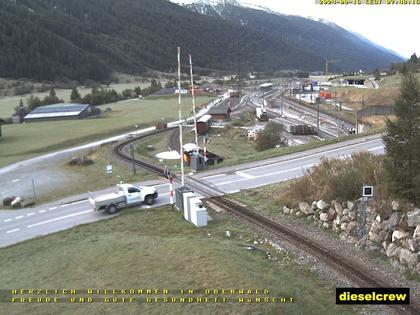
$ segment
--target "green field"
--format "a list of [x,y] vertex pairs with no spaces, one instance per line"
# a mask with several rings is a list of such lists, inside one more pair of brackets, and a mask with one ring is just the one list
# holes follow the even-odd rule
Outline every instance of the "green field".
[[[18,161],[63,148],[81,144],[126,132],[133,130],[135,125],[145,126],[150,125],[163,117],[168,120],[178,116],[178,103],[177,98],[173,97],[163,98],[157,98],[151,97],[143,100],[134,100],[105,105],[101,106],[102,109],[111,108],[112,112],[103,114],[101,118],[86,120],[77,120],[46,122],[40,122],[27,124],[13,125],[5,125],[2,127],[3,131],[3,137],[0,141],[0,167]],[[190,116],[191,110],[191,98],[184,98],[183,105],[184,107],[183,116]],[[199,97],[196,100],[196,105],[208,103],[212,99],[208,97]]]
[[[335,288],[327,287],[323,281],[306,266],[295,263],[288,253],[277,253],[268,244],[256,245],[263,250],[271,252],[273,259],[267,259],[264,253],[257,250],[247,250],[242,244],[251,244],[260,237],[251,231],[248,227],[225,215],[212,215],[215,219],[205,228],[198,229],[185,221],[180,212],[174,212],[167,208],[144,210],[130,209],[111,219],[74,228],[58,233],[32,240],[0,250],[0,285],[2,289],[74,289],[78,290],[97,289],[168,289],[170,297],[181,297],[178,290],[185,289],[201,290],[210,289],[269,289],[271,297],[294,297],[294,303],[154,303],[110,304],[98,303],[19,304],[2,303],[2,314],[20,314],[25,313],[34,315],[59,314],[253,314],[356,314],[360,308],[335,305]],[[231,239],[224,236],[225,230],[231,231]],[[237,300],[239,296],[233,294],[232,299]],[[219,294],[210,297],[225,297]],[[146,296],[134,295],[138,299]]]
[[[19,105],[20,100],[21,98],[26,106],[26,99],[31,95],[32,95],[41,99],[48,95],[49,91],[44,92],[13,96],[8,96],[0,97],[0,118],[6,118],[11,116],[14,112],[15,107]],[[114,84],[107,86],[103,86],[106,88],[115,89],[119,93],[126,89],[133,89],[139,85],[142,89],[151,86],[149,82],[144,83],[140,82],[135,82],[133,83],[128,83]],[[67,102],[70,102],[71,89],[55,89],[58,98],[62,99]],[[82,97],[91,92],[93,89],[86,87],[79,87],[78,90]]]

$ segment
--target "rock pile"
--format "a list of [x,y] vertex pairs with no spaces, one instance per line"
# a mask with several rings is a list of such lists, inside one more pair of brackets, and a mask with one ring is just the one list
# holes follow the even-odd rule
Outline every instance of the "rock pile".
[[2,200],[3,206],[15,208],[22,208],[31,206],[35,204],[34,200],[31,198],[17,197],[13,196],[11,197],[7,197]]
[[405,211],[399,201],[393,201],[388,210],[379,212],[374,206],[367,205],[366,209],[365,236],[359,240],[360,203],[351,201],[344,202],[332,201],[329,203],[323,200],[318,200],[311,203],[301,202],[294,208],[283,207],[283,213],[288,215],[305,216],[309,222],[317,225],[321,228],[330,229],[339,235],[340,239],[351,243],[357,246],[362,246],[369,250],[379,250],[390,259],[390,263],[394,266],[402,270],[411,270],[420,274],[420,257],[419,253],[420,245],[420,209],[415,209],[411,211]]

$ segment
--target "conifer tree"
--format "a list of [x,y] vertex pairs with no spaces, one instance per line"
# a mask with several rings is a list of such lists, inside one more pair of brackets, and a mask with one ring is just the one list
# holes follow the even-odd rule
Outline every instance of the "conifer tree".
[[387,173],[389,188],[394,195],[405,198],[416,203],[420,203],[420,83],[413,74],[409,73],[403,79],[400,90],[400,94],[395,104],[394,109],[396,119],[392,121],[387,119],[387,133],[383,138],[386,149],[385,168]]
[[71,93],[71,97],[70,97],[72,102],[80,102],[81,100],[81,96],[76,86],[75,88],[73,88]]

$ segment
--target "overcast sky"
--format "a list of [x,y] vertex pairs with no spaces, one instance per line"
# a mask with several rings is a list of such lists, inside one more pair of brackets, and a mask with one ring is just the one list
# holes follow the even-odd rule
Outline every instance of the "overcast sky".
[[[348,30],[359,33],[368,39],[384,47],[392,50],[407,58],[414,52],[419,56],[420,54],[420,5],[319,5],[315,4],[315,0],[243,0],[242,3],[249,3],[266,7],[274,11],[286,14],[298,15],[306,17],[310,16],[322,18],[331,21]],[[189,3],[196,1],[180,0],[173,0],[173,2],[180,2]],[[361,0],[363,4],[367,0]]]

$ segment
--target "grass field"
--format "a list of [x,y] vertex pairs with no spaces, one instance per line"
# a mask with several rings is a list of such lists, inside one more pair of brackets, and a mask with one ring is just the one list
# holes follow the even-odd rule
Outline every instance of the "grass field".
[[[258,245],[261,249],[270,251],[274,259],[267,259],[263,252],[248,250],[239,244],[248,244],[258,237],[246,226],[220,213],[206,228],[198,229],[187,223],[179,212],[174,212],[167,208],[142,211],[135,209],[128,210],[111,219],[78,227],[48,236],[32,240],[0,250],[0,285],[2,289],[25,288],[86,290],[91,289],[169,289],[171,297],[181,297],[179,289],[269,289],[271,297],[294,297],[294,303],[200,303],[139,303],[128,304],[80,303],[34,304],[19,305],[8,303],[2,303],[3,314],[18,314],[25,313],[35,315],[58,314],[263,314],[356,314],[360,308],[335,305],[335,289],[327,287],[307,266],[294,263],[289,254],[276,252],[268,245]],[[226,230],[231,232],[232,238],[223,237]],[[238,294],[229,298],[238,299]],[[145,298],[136,294],[135,298]],[[222,295],[212,295],[221,299]]]
[[[70,165],[66,164],[59,167],[57,171],[69,174],[66,181],[65,185],[55,187],[50,192],[43,194],[42,190],[38,188],[38,203],[40,204],[79,194],[85,193],[89,191],[95,191],[107,188],[112,187],[121,181],[125,183],[132,183],[146,181],[160,178],[159,177],[141,168],[136,167],[136,174],[133,174],[131,165],[127,164],[113,156],[112,151],[112,145],[107,145],[97,148],[88,155],[94,162],[93,164],[81,166],[77,165]],[[112,174],[105,173],[106,165],[112,164],[113,168]]]
[[[261,160],[303,151],[323,146],[370,135],[380,133],[382,129],[375,130],[363,134],[355,135],[350,135],[335,139],[321,141],[316,139],[308,143],[291,147],[285,146],[278,148],[274,148],[259,152],[255,148],[255,142],[249,141],[247,139],[245,130],[232,127],[227,129],[214,128],[210,130],[209,135],[210,142],[207,150],[224,158],[223,162],[213,166],[209,166],[208,169],[218,168],[226,166],[236,165],[249,162]],[[160,135],[151,136],[137,142],[136,153],[137,156],[152,162],[158,165],[159,163],[155,157],[157,153],[168,150],[169,139],[171,132],[169,131],[164,138]],[[184,143],[190,142],[194,142],[194,133],[184,131]],[[176,171],[178,167],[178,160],[172,162],[168,162],[167,166]],[[153,145],[154,150],[149,150],[146,146]]]
[[[81,144],[132,130],[136,124],[142,126],[150,125],[154,122],[164,117],[169,120],[177,115],[178,103],[176,97],[160,98],[155,98],[151,97],[143,100],[134,100],[105,105],[101,108],[111,108],[112,112],[103,114],[101,118],[86,120],[78,120],[47,122],[41,122],[17,125],[5,125],[2,127],[3,131],[3,137],[0,141],[0,167],[21,160],[63,148]],[[184,98],[184,116],[189,116],[191,107],[189,98]],[[199,97],[195,99],[197,105],[206,103],[212,100],[208,97]]]
[[[14,108],[19,105],[20,100],[21,98],[26,106],[26,99],[31,95],[35,96],[41,99],[48,95],[49,91],[44,92],[13,96],[6,96],[0,97],[0,118],[6,118],[11,116],[14,112]],[[128,83],[112,84],[108,86],[103,86],[106,88],[115,89],[119,93],[126,89],[133,89],[139,85],[142,89],[151,86],[149,82],[141,83],[143,82],[135,82],[133,83]],[[70,102],[71,89],[56,89],[56,93],[58,98],[62,99],[67,102]],[[78,90],[82,97],[91,92],[93,89],[86,87],[79,87]]]

